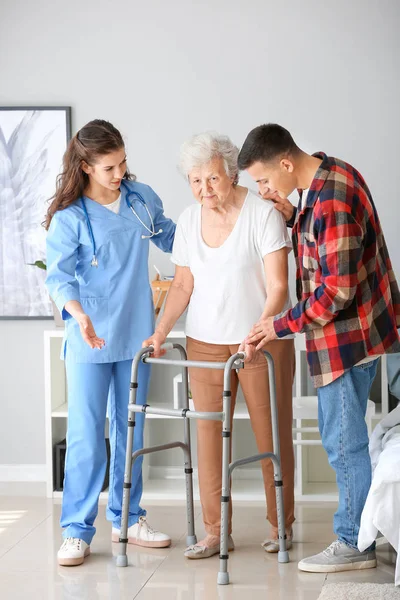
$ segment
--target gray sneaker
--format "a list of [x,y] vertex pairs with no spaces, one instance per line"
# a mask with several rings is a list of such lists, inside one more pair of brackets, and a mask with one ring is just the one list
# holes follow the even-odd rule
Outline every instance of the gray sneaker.
[[376,556],[375,551],[367,551],[361,552],[350,547],[340,540],[337,540],[322,552],[316,555],[301,560],[298,564],[298,569],[302,571],[321,573],[337,572],[341,571],[366,569],[376,567]]

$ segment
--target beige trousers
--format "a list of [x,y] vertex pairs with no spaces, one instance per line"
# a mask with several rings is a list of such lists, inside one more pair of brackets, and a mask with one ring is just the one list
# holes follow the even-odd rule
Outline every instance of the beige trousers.
[[[289,529],[294,520],[294,456],[292,434],[292,389],[295,365],[294,342],[290,340],[274,340],[264,347],[272,356],[274,361],[278,410],[285,521],[285,527]],[[197,424],[198,438],[198,465],[200,492],[204,523],[207,533],[220,536],[220,528],[222,460],[222,423],[218,422],[198,420]],[[260,351],[252,363],[245,365],[244,369],[232,372],[232,418],[233,416],[238,386],[240,382],[246,402],[259,453],[273,452],[269,391],[268,364]],[[191,389],[196,411],[222,411],[223,371],[194,368],[190,368]],[[188,360],[195,360],[223,362],[238,351],[238,345],[224,345],[210,344],[187,338]],[[267,503],[267,518],[274,527],[278,526],[277,519],[276,500],[272,460],[266,459],[261,462]],[[232,506],[230,502],[229,517],[229,533],[231,532]]]

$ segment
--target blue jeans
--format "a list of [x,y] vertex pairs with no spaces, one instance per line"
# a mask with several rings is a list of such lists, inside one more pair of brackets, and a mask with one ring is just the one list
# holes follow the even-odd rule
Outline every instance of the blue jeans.
[[[75,363],[66,353],[66,369],[68,385],[68,420],[67,445],[63,500],[62,504],[61,525],[64,529],[63,537],[77,537],[90,544],[95,532],[94,522],[98,511],[98,500],[104,480],[107,462],[105,440],[105,427],[107,404],[109,404],[110,469],[109,494],[106,516],[115,528],[120,528],[126,447],[129,392],[132,360],[109,363]],[[132,525],[147,513],[140,507],[142,491],[142,456],[135,463],[133,469],[128,526]],[[139,367],[139,383],[137,403],[144,404],[146,400],[150,371],[149,365],[141,363]],[[137,413],[133,449],[143,448],[144,414]]]
[[359,366],[355,366],[331,383],[318,389],[318,406],[319,428],[323,445],[328,455],[329,463],[335,471],[339,493],[339,505],[334,517],[334,531],[339,540],[356,549],[359,531],[361,514],[371,485],[371,465],[368,447],[369,440],[365,416],[370,389],[376,374],[378,359]]

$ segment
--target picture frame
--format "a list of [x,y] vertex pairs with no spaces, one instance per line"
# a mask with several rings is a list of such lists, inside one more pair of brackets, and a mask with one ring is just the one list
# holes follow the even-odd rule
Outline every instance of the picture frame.
[[42,224],[49,205],[48,200],[55,194],[57,176],[62,170],[62,159],[71,137],[71,106],[0,106],[0,320],[27,319],[53,319],[53,310],[51,301],[44,284],[46,275],[45,264],[45,244],[46,232]]

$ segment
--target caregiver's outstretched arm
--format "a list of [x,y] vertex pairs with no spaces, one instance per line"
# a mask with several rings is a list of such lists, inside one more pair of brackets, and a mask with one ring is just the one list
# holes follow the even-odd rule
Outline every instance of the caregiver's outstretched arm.
[[65,308],[78,323],[83,340],[93,349],[96,348],[101,349],[105,344],[105,340],[97,336],[90,318],[84,311],[80,303],[75,300],[70,300],[65,304]]

